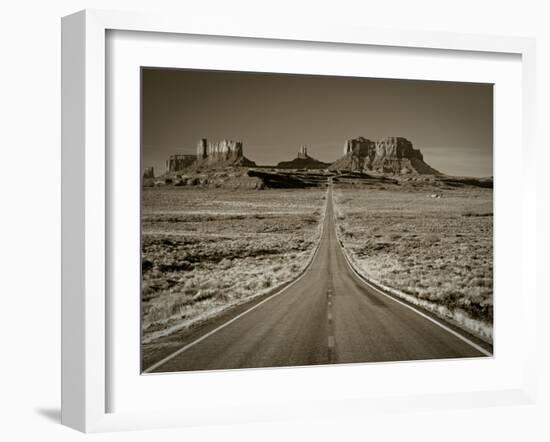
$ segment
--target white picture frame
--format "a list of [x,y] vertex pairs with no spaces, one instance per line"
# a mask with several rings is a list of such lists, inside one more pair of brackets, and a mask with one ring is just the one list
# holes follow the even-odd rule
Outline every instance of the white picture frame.
[[[424,395],[363,397],[297,402],[255,409],[252,402],[232,404],[239,414],[197,411],[193,416],[179,411],[154,410],[135,412],[108,412],[108,393],[112,387],[107,374],[111,356],[107,339],[110,314],[107,296],[107,246],[110,232],[107,226],[110,202],[107,171],[106,116],[106,32],[111,31],[138,31],[171,34],[281,40],[289,42],[334,43],[345,45],[367,45],[380,47],[421,48],[448,51],[513,54],[521,57],[522,87],[522,121],[517,122],[522,128],[522,146],[523,174],[533,167],[534,145],[535,73],[535,40],[525,38],[403,31],[398,32],[368,28],[352,28],[338,25],[319,27],[313,24],[296,27],[282,23],[270,24],[249,22],[220,24],[192,17],[169,17],[138,13],[86,10],[63,18],[62,27],[62,423],[79,431],[91,432],[204,424],[222,422],[241,422],[330,415],[362,413],[511,404],[533,403],[535,395],[535,338],[526,340],[521,384],[504,388],[453,393],[442,391]],[[534,254],[535,194],[527,183],[521,192],[522,216],[521,238],[522,242],[522,308],[527,309],[520,320],[525,336],[534,338],[535,325],[530,319],[536,310],[535,267],[525,266],[525,256]]]

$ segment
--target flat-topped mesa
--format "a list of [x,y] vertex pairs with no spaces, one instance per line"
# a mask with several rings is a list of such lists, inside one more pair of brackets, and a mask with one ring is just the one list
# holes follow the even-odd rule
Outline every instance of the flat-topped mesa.
[[371,151],[375,143],[370,140],[363,137],[357,137],[359,138],[349,139],[344,143],[344,156],[357,156],[362,158],[368,155]]
[[243,151],[242,142],[238,141],[228,140],[225,139],[215,143],[208,143],[207,139],[202,138],[197,145],[197,159],[207,159],[211,162],[233,158],[242,157]]
[[367,138],[361,137],[345,140],[343,151],[344,156],[330,165],[329,170],[349,171],[356,172],[363,171],[366,158],[372,159],[374,157],[375,147],[375,143]]
[[251,167],[256,166],[254,162],[247,159],[243,154],[243,143],[240,141],[236,141],[224,139],[218,142],[213,143],[209,143],[206,138],[201,138],[197,145],[197,149],[196,162],[193,166],[205,168],[210,167],[214,168],[232,166],[240,166]]
[[414,149],[412,143],[404,137],[389,137],[373,142],[363,137],[359,137],[353,139],[347,140],[344,145],[344,157],[332,164],[329,169],[334,170],[343,170],[357,172],[367,172],[374,171],[382,173],[405,174],[427,174],[440,175],[440,172],[432,168],[424,162],[422,153],[418,149]]
[[175,155],[171,155],[166,162],[166,168],[168,172],[175,172],[180,171],[185,169],[191,165],[196,161],[196,155],[180,154]]
[[423,156],[419,149],[414,149],[412,143],[408,140],[401,137],[389,137],[375,142],[375,156],[373,160],[373,163],[387,159],[404,159],[402,158],[410,159],[415,158],[423,161]]
[[414,149],[412,143],[404,137],[389,137],[375,142],[375,154],[371,161],[365,164],[365,169],[388,173],[405,174],[411,173],[418,174],[427,174],[440,175],[440,172],[432,168],[424,162],[422,154],[419,149]]

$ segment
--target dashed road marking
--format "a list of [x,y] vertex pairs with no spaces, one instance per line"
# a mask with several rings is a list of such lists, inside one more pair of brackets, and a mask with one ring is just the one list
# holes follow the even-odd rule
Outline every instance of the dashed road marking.
[[329,278],[328,285],[326,290],[327,298],[327,326],[328,344],[327,355],[328,359],[328,363],[335,363],[335,353],[334,349],[335,345],[334,333],[333,308],[333,304],[332,300],[334,291],[332,270],[329,266]]

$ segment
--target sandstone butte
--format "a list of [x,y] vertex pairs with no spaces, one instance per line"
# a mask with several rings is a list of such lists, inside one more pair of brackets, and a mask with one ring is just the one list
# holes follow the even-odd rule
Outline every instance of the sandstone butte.
[[[295,159],[278,163],[276,168],[285,169],[325,169],[338,172],[374,172],[394,174],[437,175],[442,175],[439,171],[433,168],[426,163],[420,150],[414,148],[410,141],[402,137],[388,137],[375,142],[363,137],[345,140],[343,152],[343,156],[331,164],[322,162],[310,156],[305,145],[301,146]],[[196,149],[196,155],[171,155],[166,162],[166,167],[168,174],[183,171],[193,172],[223,169],[229,167],[256,167],[256,163],[243,156],[243,142],[224,139],[218,142],[210,142],[205,138],[201,138],[198,143]],[[146,169],[147,178],[153,178],[153,172],[151,168]]]
[[377,141],[372,141],[363,137],[349,139],[344,143],[343,156],[338,160],[329,166],[329,170],[336,171],[369,172],[373,172],[400,174],[418,174],[441,175],[441,173],[424,162],[423,156],[419,149],[414,149],[412,143],[405,138],[399,137],[390,137]]
[[253,167],[257,164],[245,157],[243,153],[243,143],[240,141],[226,140],[226,139],[210,144],[206,138],[201,138],[197,144],[196,159],[192,167],[197,168],[220,168],[232,166],[235,167]]

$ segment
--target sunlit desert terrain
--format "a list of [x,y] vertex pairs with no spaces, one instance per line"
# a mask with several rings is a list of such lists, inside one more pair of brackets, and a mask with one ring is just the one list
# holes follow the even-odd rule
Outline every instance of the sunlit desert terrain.
[[260,296],[273,290],[283,283],[293,279],[305,268],[319,239],[325,196],[324,190],[319,188],[306,189],[253,191],[253,190],[192,189],[168,188],[144,188],[142,206],[142,329],[144,342],[207,319],[230,307],[256,296]]

